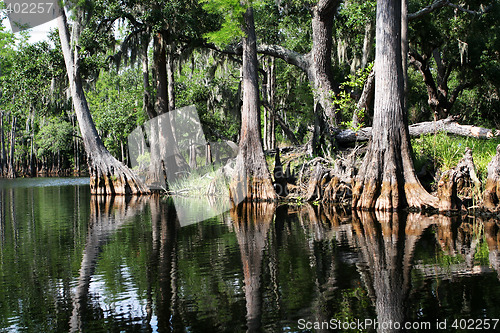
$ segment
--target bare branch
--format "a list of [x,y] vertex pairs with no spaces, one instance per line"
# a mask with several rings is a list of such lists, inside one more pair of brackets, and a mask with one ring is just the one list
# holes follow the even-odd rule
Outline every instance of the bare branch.
[[272,56],[283,60],[288,63],[296,66],[300,68],[305,71],[307,71],[309,67],[309,62],[305,58],[305,56],[294,51],[290,50],[278,45],[270,45],[262,44],[257,46],[257,53]]
[[448,2],[447,5],[451,7],[459,10],[466,13],[473,15],[477,15],[479,16],[484,14],[490,11],[492,7],[492,5],[489,6],[485,8],[478,11],[470,10],[461,6],[454,4],[449,1],[446,2]]
[[450,2],[447,0],[436,0],[431,4],[425,7],[414,13],[408,14],[408,20],[412,20],[417,19],[436,10],[445,6]]
[[448,0],[436,0],[431,4],[425,7],[414,13],[408,14],[408,20],[412,20],[417,19],[436,10],[446,6],[453,8],[472,15],[476,15],[480,16],[490,11],[493,5],[491,5],[478,11],[471,10],[463,7],[459,5],[455,4]]

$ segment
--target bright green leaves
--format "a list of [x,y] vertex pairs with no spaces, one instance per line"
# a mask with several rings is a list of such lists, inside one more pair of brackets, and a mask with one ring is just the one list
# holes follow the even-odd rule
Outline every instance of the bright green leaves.
[[228,44],[244,36],[243,27],[243,15],[248,7],[258,8],[264,5],[264,0],[197,0],[203,5],[203,9],[212,14],[220,15],[220,30],[205,33],[204,37],[209,41],[220,47]]
[[222,46],[233,42],[236,38],[243,37],[243,32],[241,28],[243,21],[243,15],[247,8],[241,5],[240,0],[199,0],[199,2],[203,4],[203,8],[209,13],[221,15],[221,26],[220,30],[206,33],[204,36],[208,40],[218,46]]
[[[359,69],[354,76],[352,73],[347,76],[347,80],[340,85],[341,90],[338,95],[333,95],[334,102],[342,113],[342,118],[347,119],[352,119],[354,113],[357,114],[358,119],[363,119],[365,115],[365,109],[358,109],[357,105],[357,101],[353,98],[352,93],[354,91],[361,92],[373,67],[373,62],[364,69]],[[349,121],[342,122],[342,125],[354,131],[358,130],[365,125],[363,122],[355,124],[351,120]]]

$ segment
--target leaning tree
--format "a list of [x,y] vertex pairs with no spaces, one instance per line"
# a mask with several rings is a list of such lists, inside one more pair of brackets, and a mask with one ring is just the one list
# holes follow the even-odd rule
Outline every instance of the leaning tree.
[[406,206],[420,208],[437,205],[437,199],[426,192],[416,176],[411,155],[411,150],[405,102],[405,83],[406,53],[402,54],[406,48],[406,39],[401,37],[406,35],[406,20],[407,14],[405,0],[378,0],[377,5],[376,25],[375,88],[375,99],[372,137],[369,143],[369,147],[354,183],[352,206],[359,209],[393,210]]
[[[105,147],[97,131],[88,106],[84,92],[83,85],[80,73],[80,61],[78,53],[77,32],[73,39],[76,41],[71,45],[69,31],[65,12],[64,8],[61,8],[61,14],[57,19],[60,40],[65,62],[74,107],[87,155],[90,177],[90,186],[92,194],[110,195],[119,194],[140,194],[149,192],[149,190],[137,177],[131,170],[111,155],[111,154]],[[79,29],[73,29],[74,32]]]

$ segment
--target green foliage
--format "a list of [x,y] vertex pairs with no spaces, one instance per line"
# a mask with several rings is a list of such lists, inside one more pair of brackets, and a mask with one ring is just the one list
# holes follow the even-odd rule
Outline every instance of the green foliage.
[[312,37],[310,6],[314,5],[313,1],[293,0],[284,0],[280,1],[268,0],[264,0],[262,5],[254,8],[255,12],[256,32],[258,37],[263,43],[270,44],[277,44],[299,53],[303,54],[309,52],[312,44],[311,35]]
[[73,129],[72,124],[55,116],[44,119],[35,137],[35,141],[38,148],[36,156],[40,158],[48,153],[52,153],[53,154],[70,152],[71,148]]
[[485,180],[487,176],[487,165],[495,154],[497,145],[500,144],[500,139],[494,139],[484,140],[466,137],[460,137],[450,136],[445,133],[439,133],[422,136],[416,139],[412,139],[412,144],[415,155],[415,169],[418,170],[430,159],[435,169],[447,170],[455,167],[462,158],[466,147],[472,148],[474,162],[478,173],[479,178]]
[[135,127],[144,122],[144,116],[142,110],[142,79],[141,74],[138,68],[127,68],[118,72],[114,70],[107,72],[102,72],[97,81],[94,90],[88,91],[87,96],[88,103],[90,108],[97,128],[107,149],[111,151],[115,156],[120,156],[121,152],[121,144],[126,144],[128,135],[132,132]]
[[[498,94],[492,92],[497,91],[500,86],[498,79],[500,71],[498,53],[498,36],[500,28],[497,23],[500,17],[500,7],[496,1],[463,1],[460,6],[473,11],[480,11],[487,7],[491,9],[483,15],[476,15],[446,6],[411,22],[409,26],[409,35],[410,49],[415,51],[429,59],[429,65],[437,82],[437,66],[433,58],[435,54],[439,55],[445,65],[450,67],[447,84],[450,95],[453,90],[463,84],[467,84],[466,89],[460,94],[451,111],[456,115],[460,115],[463,122],[489,126],[497,126],[500,122],[498,112],[500,104]],[[427,94],[423,94],[425,88],[420,83],[418,90],[410,88],[410,107],[416,104],[417,109],[423,106],[427,107]],[[410,1],[409,6],[409,12],[414,12],[428,5],[428,1]],[[429,113],[425,112],[425,119]]]
[[[36,44],[22,47],[15,53],[15,60],[11,62],[10,69],[8,66],[4,75],[0,77],[0,83],[2,87],[2,94],[0,98],[0,103],[4,105],[4,108],[11,110],[14,114],[28,114],[36,110],[40,112],[47,112],[49,104],[47,98],[50,94],[50,84],[52,76],[52,51],[47,42],[41,42]],[[13,56],[13,52],[9,53]]]
[[361,122],[355,126],[352,122],[352,118],[355,111],[357,113],[358,119],[364,119],[365,109],[357,109],[357,102],[351,93],[354,91],[362,91],[365,83],[371,71],[372,71],[373,63],[363,69],[359,69],[355,74],[349,74],[345,82],[340,85],[341,90],[338,95],[333,95],[333,99],[335,104],[342,113],[342,119],[351,119],[340,124],[355,131],[356,131],[363,127],[365,123]]
[[203,130],[209,141],[218,141],[222,139],[235,141],[239,131],[239,106],[238,85],[239,65],[227,60],[214,58],[211,54],[207,54],[202,52],[195,52],[192,56],[192,62],[185,64],[182,70],[182,74],[176,78],[176,101],[177,107],[181,107],[195,104],[202,124]]
[[244,35],[241,28],[243,24],[243,14],[247,11],[245,7],[241,5],[240,0],[199,0],[199,2],[203,4],[203,8],[210,13],[216,13],[222,15],[220,30],[206,33],[203,36],[216,45],[221,46],[232,42],[239,37]]

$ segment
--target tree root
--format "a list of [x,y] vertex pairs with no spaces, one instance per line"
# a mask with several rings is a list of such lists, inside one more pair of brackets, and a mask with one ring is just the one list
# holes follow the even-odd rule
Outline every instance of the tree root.
[[481,186],[481,182],[478,178],[476,173],[471,149],[467,147],[464,156],[454,169],[451,169],[444,172],[441,177],[438,184],[438,191],[437,195],[439,200],[439,204],[438,208],[440,212],[447,212],[459,210],[465,210],[464,201],[459,198],[459,194],[465,194],[474,196],[478,193]]
[[90,184],[91,194],[98,195],[128,195],[147,194],[151,192],[144,183],[127,167],[113,157],[108,153],[103,156],[101,155],[98,159],[89,157],[89,164]]
[[500,209],[500,145],[498,145],[496,149],[496,155],[492,159],[487,167],[488,173],[483,199],[482,208],[488,211],[494,212],[498,212]]

